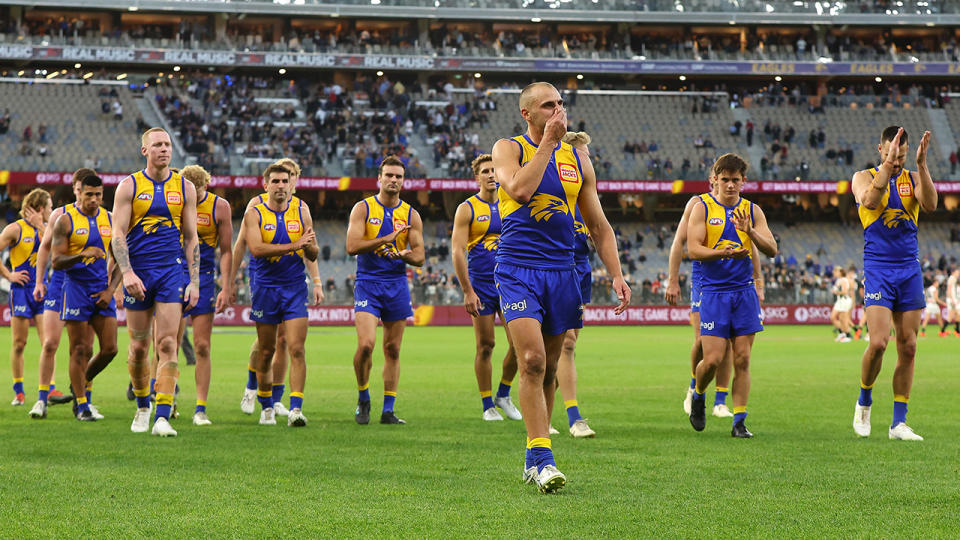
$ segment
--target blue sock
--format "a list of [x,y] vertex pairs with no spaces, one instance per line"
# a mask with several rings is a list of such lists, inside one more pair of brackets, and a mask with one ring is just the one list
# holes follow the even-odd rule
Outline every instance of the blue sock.
[[51,383],[49,386],[49,391],[52,392],[56,389],[56,387],[55,383]]
[[491,397],[491,393],[492,392],[488,391],[481,392],[482,406],[482,410],[484,411],[491,408],[494,408],[493,398]]
[[564,406],[565,406],[568,417],[568,425],[571,426],[578,420],[581,420],[582,418],[579,411],[578,404],[577,400],[569,400],[564,402]]
[[246,385],[246,389],[251,390],[257,390],[257,380],[256,371],[252,369],[248,368],[248,380]]
[[92,385],[91,383],[87,383],[85,392],[85,396],[88,402],[92,402]]
[[393,412],[396,398],[396,392],[385,392],[383,405],[382,412]]
[[47,403],[48,399],[48,395],[50,391],[50,387],[46,385],[39,385],[38,400]]
[[89,404],[86,400],[85,398],[82,398],[77,400],[78,410],[78,412],[89,411]]
[[859,395],[858,404],[862,406],[872,406],[872,386],[869,388],[864,388],[862,384],[861,385],[860,393]]
[[722,388],[718,387],[715,394],[715,400],[714,404],[715,406],[719,405],[724,404],[728,394],[727,388],[720,389]]
[[693,394],[692,399],[695,400],[705,400],[705,394],[697,392],[695,388]]
[[745,412],[735,412],[733,419],[733,424],[735,425],[744,421],[747,415],[747,412],[743,411]]
[[15,379],[13,386],[14,393],[19,395],[24,393],[22,378],[18,379]]
[[149,395],[145,396],[136,396],[137,407],[142,409],[150,407],[150,400]]
[[506,381],[502,379],[499,385],[497,390],[496,397],[500,398],[503,397],[509,397],[511,388],[512,381]]
[[205,413],[206,407],[206,403],[205,401],[201,402],[198,399],[195,410],[195,414],[198,413]]
[[692,376],[691,379],[689,388],[695,390],[696,386],[696,380],[695,376]]
[[285,388],[285,385],[281,384],[277,385],[273,385],[272,390],[272,397],[274,403],[281,403]]
[[290,397],[290,410],[297,409],[302,409],[303,399],[303,392],[291,392]]
[[369,390],[369,384],[368,384],[358,391],[358,402],[368,402],[371,400]]
[[164,418],[169,418],[172,406],[169,404],[157,404],[156,410],[155,419]]
[[899,395],[895,397],[893,408],[893,418],[891,428],[900,423],[906,423],[906,416],[908,408],[908,404],[906,400],[907,399]]
[[528,469],[533,466],[536,466],[533,458],[531,449],[527,447],[525,455],[525,461],[524,470]]
[[262,409],[272,408],[273,404],[272,392],[268,391],[258,391],[258,401],[261,405]]
[[551,448],[541,447],[534,447],[530,449],[532,457],[539,473],[547,465],[551,465],[556,466]]
[[155,386],[156,378],[151,378],[150,383],[150,393],[151,395],[155,394]]

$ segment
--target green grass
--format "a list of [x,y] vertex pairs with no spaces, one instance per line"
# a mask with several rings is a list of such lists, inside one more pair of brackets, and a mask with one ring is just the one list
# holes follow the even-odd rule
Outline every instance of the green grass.
[[[68,405],[51,407],[48,420],[33,421],[26,414],[35,398],[37,343],[32,335],[27,352],[27,407],[10,407],[11,392],[0,393],[0,537],[32,538],[73,537],[406,537],[637,536],[836,537],[955,536],[960,495],[960,407],[954,397],[960,389],[958,339],[921,339],[909,419],[926,441],[917,444],[886,440],[893,405],[890,383],[895,357],[891,347],[875,391],[872,438],[857,439],[850,426],[857,389],[862,342],[835,345],[825,327],[771,327],[758,338],[752,364],[753,383],[748,424],[757,437],[749,441],[731,439],[729,421],[709,417],[706,432],[695,433],[681,411],[691,331],[680,327],[586,328],[579,343],[579,401],[599,437],[588,441],[554,436],[557,461],[569,480],[561,494],[546,497],[520,482],[525,430],[520,422],[483,423],[472,367],[473,334],[470,328],[409,328],[405,337],[398,409],[408,426],[354,425],[352,414],[356,398],[351,362],[355,340],[352,328],[313,329],[308,338],[307,428],[262,427],[238,408],[251,332],[235,329],[219,330],[214,339],[214,380],[207,410],[215,425],[199,429],[189,424],[194,395],[192,367],[182,367],[182,417],[173,422],[181,436],[166,440],[128,431],[134,407],[123,397],[128,374],[120,358],[97,379],[94,398],[107,419],[84,425],[72,419]],[[58,359],[58,384],[66,386],[66,337]],[[373,377],[374,412],[381,403],[378,353]],[[565,415],[559,405],[553,425],[565,427]],[[9,344],[9,330],[0,330],[0,349]],[[121,357],[125,357],[126,336],[121,334]]]

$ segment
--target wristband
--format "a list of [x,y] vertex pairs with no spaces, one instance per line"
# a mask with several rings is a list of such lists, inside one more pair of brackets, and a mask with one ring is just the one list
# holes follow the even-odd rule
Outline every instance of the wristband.
[[313,284],[316,285],[322,285],[323,283],[323,282],[322,278],[316,277],[318,278],[313,278]]

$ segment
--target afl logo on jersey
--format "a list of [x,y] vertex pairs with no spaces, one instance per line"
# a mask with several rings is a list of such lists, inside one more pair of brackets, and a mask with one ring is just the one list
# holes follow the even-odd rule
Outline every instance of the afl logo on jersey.
[[717,217],[713,217],[708,220],[708,224],[713,225],[720,225],[723,223],[723,219]]
[[898,190],[900,197],[912,197],[913,193],[912,186],[910,183],[903,183],[898,185]]
[[173,205],[182,205],[182,198],[180,192],[167,192],[166,195],[166,203]]
[[110,227],[106,226],[100,226],[99,229],[100,235],[103,237],[108,237],[112,236],[112,230]]
[[558,169],[559,175],[561,180],[566,182],[579,183],[579,175],[577,171],[576,167],[571,164],[565,163],[558,163]]
[[143,192],[137,196],[137,199],[143,201],[152,200],[153,197],[151,193],[147,192]]
[[488,215],[479,215],[481,216],[477,216],[476,220],[479,222],[486,222],[490,220],[490,216]]
[[404,220],[400,219],[395,219],[393,223],[393,227],[394,231],[400,230],[406,227],[408,223]]
[[74,231],[74,234],[78,236],[86,235],[89,233],[88,229],[84,228],[79,228]]
[[297,233],[301,232],[301,225],[299,221],[287,221],[286,224],[286,229],[288,233]]
[[211,214],[207,213],[198,213],[197,224],[201,226],[209,226],[212,222],[212,218]]
[[33,243],[34,239],[33,237],[24,237],[22,240],[23,243],[28,243],[26,244]]
[[382,222],[380,218],[374,217],[368,218],[368,222],[373,225],[380,225]]
[[263,229],[266,231],[272,231],[276,229],[276,225],[272,223],[268,223],[263,225]]

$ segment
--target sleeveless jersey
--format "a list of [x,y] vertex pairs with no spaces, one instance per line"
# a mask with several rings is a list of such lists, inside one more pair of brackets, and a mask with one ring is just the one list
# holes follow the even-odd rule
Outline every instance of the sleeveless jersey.
[[574,258],[576,266],[589,265],[590,250],[589,243],[589,231],[584,223],[578,207],[574,207]]
[[36,270],[37,256],[41,239],[37,230],[24,219],[14,222],[20,226],[20,234],[18,239],[14,245],[10,248],[10,262],[13,272],[18,272],[24,270],[28,271],[29,279],[25,284],[21,285],[14,283],[9,284],[11,288],[31,289],[35,286],[36,278]]
[[130,175],[134,182],[134,192],[132,202],[131,225],[127,236],[127,240],[131,262],[136,268],[154,268],[165,267],[182,255],[181,229],[182,221],[181,215],[184,207],[184,181],[179,174],[171,171],[165,180],[154,180],[146,175],[145,169]]
[[[263,193],[253,198],[248,204],[248,208],[261,204],[265,204],[269,198],[267,193]],[[256,273],[259,262],[259,259],[251,256],[249,259],[248,270],[248,275],[252,276]],[[290,198],[289,205],[295,208],[299,208],[303,203],[299,198],[294,195]]]
[[[277,212],[270,209],[264,202],[254,207],[259,216],[259,232],[264,243],[271,244],[289,244],[299,239],[305,230],[300,205],[288,204],[285,210]],[[303,250],[297,251],[278,256],[266,257],[254,257],[258,262],[253,271],[254,280],[257,286],[279,286],[299,284],[304,281],[305,265],[302,258]]]
[[[407,248],[408,242],[408,231],[398,235],[395,242],[383,245],[373,251],[357,255],[357,280],[366,279],[375,279],[406,278],[406,263],[400,259],[392,259],[386,256],[389,251],[398,252]],[[363,200],[367,210],[363,240],[369,240],[389,235],[397,228],[410,223],[412,209],[410,205],[403,201],[393,208],[386,208],[375,195]]]
[[[736,229],[731,217],[735,210],[747,211],[753,220],[753,206],[751,202],[742,198],[734,205],[729,207],[723,206],[713,195],[700,196],[706,212],[706,247],[714,249],[723,249],[729,246],[751,250],[752,243],[747,234]],[[702,271],[701,277],[702,291],[728,291],[739,290],[750,286],[752,282],[752,265],[750,255],[742,259],[734,259],[730,258],[711,261],[701,261]]]
[[[691,283],[698,287],[699,287],[702,280],[702,265],[701,261],[697,260],[691,260],[691,268],[690,279]],[[704,202],[704,198],[710,197],[710,193],[705,193],[697,196],[700,202]]]
[[[903,169],[898,177],[889,179],[889,188],[883,195],[879,205],[876,209],[871,210],[862,205],[858,204],[859,217],[864,228],[864,263],[895,264],[908,263],[918,261],[919,249],[917,240],[919,205],[915,195],[915,187],[909,171]],[[869,169],[871,176],[876,177],[879,168]]]
[[[106,252],[112,237],[112,221],[108,212],[104,209],[98,207],[95,216],[88,216],[82,213],[75,203],[66,207],[65,213],[70,219],[70,233],[68,239],[67,255],[76,255],[82,252],[85,248],[93,246],[102,249]],[[65,270],[66,275],[70,280],[92,285],[98,283],[105,287],[108,279],[106,258],[84,258],[73,266]]]
[[471,210],[471,217],[467,247],[468,263],[468,268],[471,278],[478,277],[492,279],[495,265],[495,257],[498,247],[501,230],[501,223],[498,202],[489,203],[475,194],[466,201]]
[[[51,268],[50,269],[49,275],[46,276],[46,280],[48,287],[52,284],[55,286],[60,286],[57,284],[62,284],[64,276],[64,272],[61,270],[55,270]],[[68,205],[56,208],[51,215],[50,223],[53,224],[60,214],[64,214]],[[47,269],[40,269],[41,272],[45,272]],[[59,210],[59,214],[57,214],[57,210]]]
[[197,229],[200,251],[200,273],[213,273],[216,265],[216,250],[219,244],[219,235],[217,223],[216,208],[219,197],[207,191],[202,200],[197,202]]
[[[554,149],[541,181],[529,202],[521,203],[513,200],[501,185],[498,194],[502,223],[502,233],[496,257],[496,262],[540,269],[563,269],[572,268],[574,264],[574,211],[582,184],[582,170],[579,157],[574,148],[566,142],[560,142]],[[521,149],[520,165],[525,165],[531,160],[538,148],[525,134],[511,138]]]

